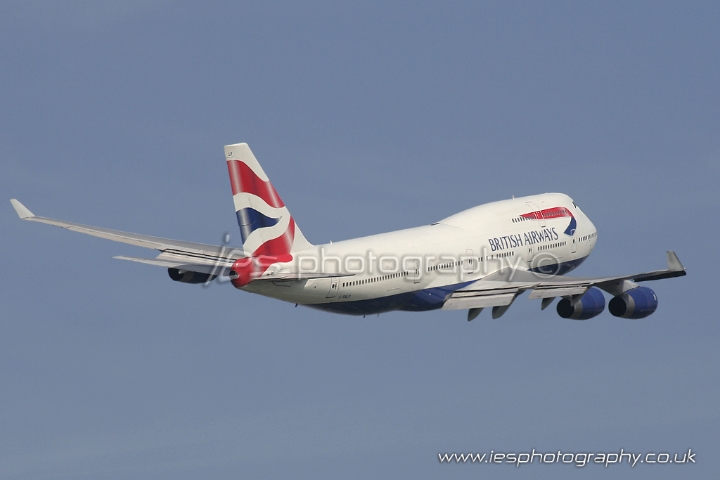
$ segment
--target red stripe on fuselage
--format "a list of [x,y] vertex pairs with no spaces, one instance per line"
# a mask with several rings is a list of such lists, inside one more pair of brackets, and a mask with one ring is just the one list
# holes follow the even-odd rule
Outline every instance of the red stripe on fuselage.
[[282,208],[284,204],[271,183],[261,180],[250,167],[243,162],[236,160],[231,160],[227,162],[233,196],[239,193],[249,193],[257,196],[264,200],[268,205],[277,208]]
[[541,211],[537,212],[532,212],[520,215],[524,218],[539,219],[548,219],[566,217],[573,217],[572,213],[568,209],[564,207],[552,207],[554,208],[545,209]]

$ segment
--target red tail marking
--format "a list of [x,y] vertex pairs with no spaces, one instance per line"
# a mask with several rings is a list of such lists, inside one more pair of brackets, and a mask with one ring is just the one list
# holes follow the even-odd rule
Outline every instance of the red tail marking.
[[237,278],[230,282],[237,288],[242,288],[256,278],[260,277],[269,267],[275,263],[284,263],[292,261],[293,257],[290,253],[294,239],[295,229],[294,221],[291,216],[287,230],[283,234],[276,238],[265,242],[252,253],[251,257],[242,258],[235,261],[231,269],[237,274]]
[[233,195],[243,192],[254,194],[262,199],[271,206],[277,208],[282,208],[284,204],[271,183],[261,180],[250,167],[243,162],[236,160],[231,160],[227,162],[231,185]]
[[265,242],[255,250],[252,254],[253,257],[262,256],[271,256],[289,254],[292,248],[295,231],[295,224],[293,218],[290,216],[290,222],[287,229],[283,234],[276,238]]

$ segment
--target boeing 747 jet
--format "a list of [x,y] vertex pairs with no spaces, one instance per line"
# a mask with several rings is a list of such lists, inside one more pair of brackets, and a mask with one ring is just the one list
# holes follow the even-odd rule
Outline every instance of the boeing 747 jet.
[[246,143],[225,146],[225,155],[243,247],[237,248],[186,242],[90,226],[36,216],[15,198],[10,201],[21,219],[53,225],[86,234],[160,251],[156,258],[114,257],[166,268],[171,279],[180,283],[199,284],[226,279],[237,289],[335,313],[366,315],[399,310],[416,312],[440,309],[467,310],[467,321],[473,320],[485,308],[491,308],[493,319],[502,316],[522,292],[529,291],[529,299],[540,299],[543,310],[558,297],[557,312],[563,319],[588,320],[605,310],[605,292],[611,296],[608,307],[612,316],[638,320],[652,314],[659,304],[655,293],[642,282],[686,275],[685,270],[674,252],[667,251],[667,269],[608,277],[565,277],[591,254],[597,239],[596,227],[569,196],[557,192],[499,201],[471,208],[429,225],[321,245],[312,245],[304,236]]

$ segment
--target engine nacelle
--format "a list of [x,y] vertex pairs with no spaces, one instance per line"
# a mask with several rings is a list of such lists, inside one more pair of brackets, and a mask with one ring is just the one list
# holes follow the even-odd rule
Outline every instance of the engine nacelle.
[[610,312],[613,316],[631,319],[638,319],[646,317],[652,314],[656,309],[658,305],[658,300],[654,291],[646,287],[637,287],[611,299],[609,303],[609,308]]
[[171,279],[175,281],[184,283],[193,284],[200,284],[205,283],[214,279],[218,276],[217,275],[213,275],[189,271],[180,270],[176,268],[168,268],[168,273]]
[[592,287],[586,291],[586,292],[573,306],[569,299],[563,299],[558,302],[557,309],[557,313],[563,318],[567,318],[577,320],[586,320],[594,317],[600,314],[605,309],[605,299],[603,294],[598,288]]

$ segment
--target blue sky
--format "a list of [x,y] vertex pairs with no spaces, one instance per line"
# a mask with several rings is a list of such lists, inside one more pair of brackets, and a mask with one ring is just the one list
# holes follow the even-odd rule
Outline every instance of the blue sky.
[[439,466],[437,452],[541,449],[577,451],[698,451],[696,466],[584,467],[587,478],[703,477],[714,471],[719,445],[717,321],[714,282],[717,188],[720,178],[720,8],[712,2],[493,3],[363,2],[86,2],[9,1],[0,6],[0,191],[41,215],[191,241],[219,243],[225,231],[239,239],[221,146],[247,141],[308,239],[319,243],[425,224],[478,204],[519,195],[558,191],[571,195],[599,228],[598,247],[577,273],[585,276],[662,269],[667,249],[676,250],[689,276],[653,283],[661,304],[654,316],[634,322],[604,314],[586,322],[567,321],[522,296],[499,321],[485,313],[469,324],[463,312],[393,313],[367,319],[336,316],[239,292],[226,284],[207,288],[173,283],[162,269],[112,260],[112,255],[144,255],[147,251],[18,220],[8,201],[0,211],[3,273],[0,285],[0,478],[18,478],[395,478],[563,478],[576,476],[575,467]]

